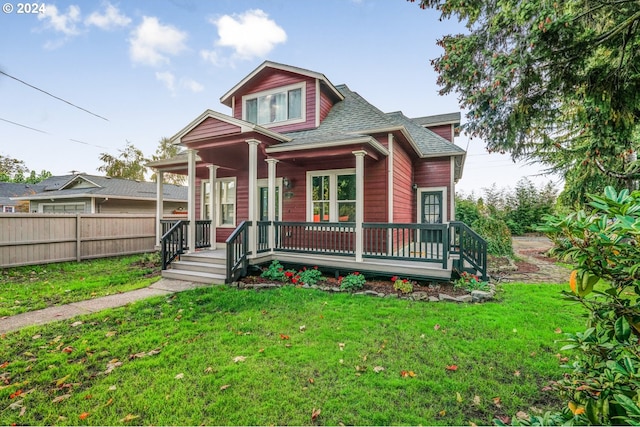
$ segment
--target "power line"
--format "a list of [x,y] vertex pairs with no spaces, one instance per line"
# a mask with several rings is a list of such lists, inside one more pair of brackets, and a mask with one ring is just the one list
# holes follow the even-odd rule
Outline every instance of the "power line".
[[30,84],[18,78],[8,74],[0,70],[0,74],[4,75],[21,83],[25,85],[41,92],[74,107],[106,121],[110,121],[104,117],[94,113],[84,108],[78,106],[62,98],[56,96],[44,90]]
[[49,134],[48,132],[38,129],[31,127],[18,123],[11,121],[6,119],[0,118],[0,121],[2,121],[21,127],[45,134]]

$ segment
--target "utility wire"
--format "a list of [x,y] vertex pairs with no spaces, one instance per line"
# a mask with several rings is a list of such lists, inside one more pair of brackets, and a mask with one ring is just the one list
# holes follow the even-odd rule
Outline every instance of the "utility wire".
[[31,127],[18,123],[11,121],[6,119],[0,118],[0,121],[2,121],[18,126],[28,129],[38,132],[46,134],[50,134],[48,132]]
[[25,85],[41,92],[74,107],[106,121],[110,121],[104,117],[94,113],[84,108],[78,106],[62,98],[56,96],[44,90],[30,84],[20,79],[8,74],[5,72],[0,70],[0,74],[4,75],[21,83]]

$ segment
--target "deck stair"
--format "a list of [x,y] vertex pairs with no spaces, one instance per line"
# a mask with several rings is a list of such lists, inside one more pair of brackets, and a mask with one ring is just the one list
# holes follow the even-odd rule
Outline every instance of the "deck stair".
[[225,284],[226,272],[226,252],[222,250],[206,251],[184,254],[180,255],[180,259],[171,263],[171,269],[163,270],[162,277],[195,282],[203,283],[218,284]]

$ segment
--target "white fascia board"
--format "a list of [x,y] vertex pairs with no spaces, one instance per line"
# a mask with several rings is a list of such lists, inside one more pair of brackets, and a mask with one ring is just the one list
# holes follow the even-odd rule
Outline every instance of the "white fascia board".
[[333,141],[287,146],[287,144],[283,144],[275,146],[267,147],[265,150],[266,153],[278,153],[294,151],[299,151],[323,148],[328,148],[361,143],[367,144],[374,148],[377,151],[385,156],[388,156],[389,152],[385,147],[372,137],[361,137],[348,140]]

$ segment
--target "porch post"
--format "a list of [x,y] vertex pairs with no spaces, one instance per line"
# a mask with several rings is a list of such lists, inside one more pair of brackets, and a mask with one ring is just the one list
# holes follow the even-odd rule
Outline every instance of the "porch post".
[[[268,221],[272,222],[275,221],[275,207],[276,199],[275,195],[276,185],[276,164],[279,163],[277,159],[269,158],[264,160],[268,163]],[[273,251],[275,247],[275,227],[272,223],[268,229],[268,241],[270,250]]]
[[196,150],[188,149],[187,151],[188,165],[188,215],[189,225],[187,234],[188,240],[189,252],[195,252],[196,240],[196,164]]
[[209,187],[210,191],[209,198],[209,210],[211,222],[210,229],[210,239],[211,249],[214,250],[216,249],[216,237],[217,233],[216,222],[215,200],[216,190],[216,186],[217,170],[219,166],[213,165],[209,165]]
[[363,232],[362,228],[363,224],[364,208],[364,158],[367,152],[363,150],[360,150],[351,152],[355,155],[356,161],[356,210],[355,214],[356,220],[355,232],[356,236],[356,262],[362,262],[363,258],[362,256],[363,252]]
[[248,143],[249,149],[248,194],[248,220],[252,226],[249,233],[249,250],[254,257],[256,253],[256,239],[257,233],[256,210],[257,184],[257,149],[260,141],[254,139],[250,139],[246,141]]
[[161,222],[163,215],[163,171],[157,169],[156,173],[157,187],[156,210],[156,246],[159,246],[160,244],[163,233],[162,232],[162,226]]

